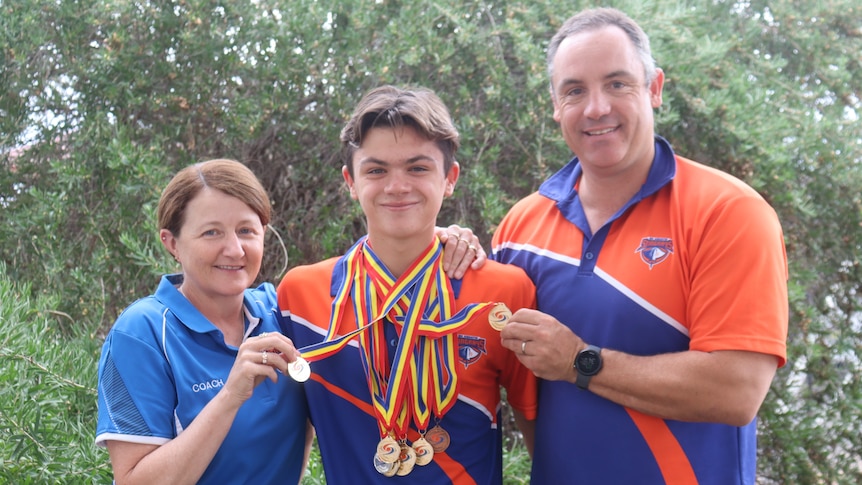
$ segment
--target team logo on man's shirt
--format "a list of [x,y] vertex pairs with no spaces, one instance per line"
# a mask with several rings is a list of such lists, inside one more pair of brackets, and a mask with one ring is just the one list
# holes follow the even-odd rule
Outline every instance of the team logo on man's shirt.
[[470,365],[478,361],[481,356],[487,353],[486,348],[486,340],[483,338],[466,335],[458,335],[458,346],[459,361],[464,365],[465,369]]
[[646,237],[641,240],[640,246],[635,250],[640,254],[641,258],[651,269],[656,265],[664,261],[669,255],[673,253],[673,243],[671,238]]

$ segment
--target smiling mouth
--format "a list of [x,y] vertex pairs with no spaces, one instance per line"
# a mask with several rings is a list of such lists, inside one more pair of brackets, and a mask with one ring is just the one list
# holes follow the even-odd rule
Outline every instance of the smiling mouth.
[[585,131],[586,135],[591,136],[598,136],[610,133],[616,130],[617,128],[615,127],[611,127],[613,128],[608,128],[600,130],[594,131]]
[[239,270],[243,268],[243,266],[228,266],[218,265],[216,266],[218,269],[229,270]]

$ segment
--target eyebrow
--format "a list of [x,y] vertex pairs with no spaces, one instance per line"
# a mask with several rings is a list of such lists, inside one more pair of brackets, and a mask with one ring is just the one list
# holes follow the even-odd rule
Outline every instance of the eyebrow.
[[[387,161],[379,159],[375,157],[365,157],[357,162],[357,165],[362,165],[369,164],[385,166],[391,165],[391,163]],[[414,164],[419,162],[426,161],[434,162],[436,161],[433,157],[425,155],[417,155],[406,160],[407,165]]]
[[[617,70],[609,73],[602,78],[604,81],[608,80],[621,77],[626,77],[630,78],[635,77],[635,74],[627,70]],[[584,82],[579,79],[573,78],[563,79],[559,86],[565,86],[573,84],[580,84]]]

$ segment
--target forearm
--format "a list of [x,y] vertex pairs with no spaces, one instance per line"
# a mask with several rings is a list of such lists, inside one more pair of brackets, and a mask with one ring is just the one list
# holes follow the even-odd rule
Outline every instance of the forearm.
[[513,416],[517,425],[523,436],[524,442],[530,457],[532,458],[533,456],[535,429],[535,420],[529,420],[520,412],[514,409],[513,410]]
[[[688,351],[650,356],[635,356],[611,350],[602,350],[604,364],[601,372],[591,380],[589,390],[612,401],[643,413],[668,419],[696,422],[716,422],[739,426],[745,425],[753,419],[764,399],[776,369],[776,357],[763,354],[739,351],[700,352]],[[576,375],[572,372],[570,381],[574,382]]]
[[131,443],[114,441],[107,443],[113,466],[115,482],[119,485],[160,483],[165,484],[194,484],[199,480],[217,452],[229,430],[239,409],[239,404],[223,390],[215,396],[185,430],[166,444],[156,447]]

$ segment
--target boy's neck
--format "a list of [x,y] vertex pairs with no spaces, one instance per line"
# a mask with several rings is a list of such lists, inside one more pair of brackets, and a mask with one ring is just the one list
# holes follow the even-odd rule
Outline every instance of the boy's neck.
[[386,237],[375,237],[371,234],[368,235],[368,240],[375,254],[383,263],[389,271],[395,278],[399,278],[420,256],[432,242],[435,236],[433,232],[429,236],[415,237],[407,239],[398,239]]

